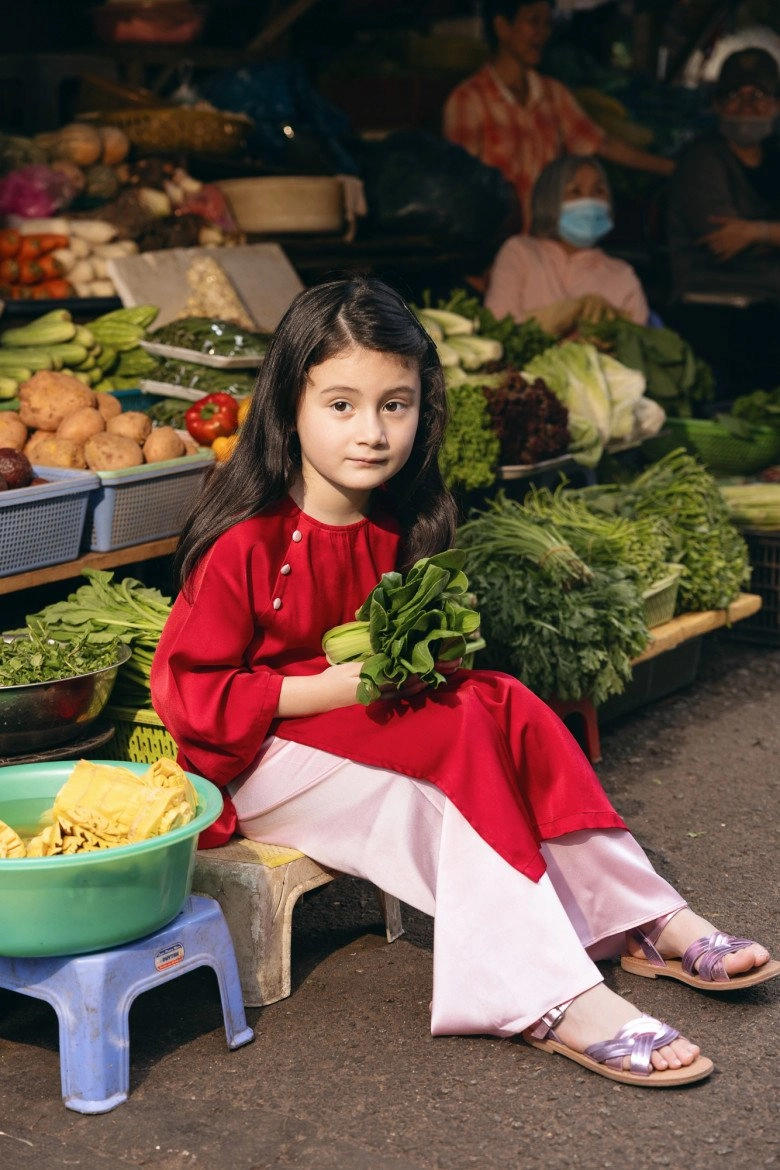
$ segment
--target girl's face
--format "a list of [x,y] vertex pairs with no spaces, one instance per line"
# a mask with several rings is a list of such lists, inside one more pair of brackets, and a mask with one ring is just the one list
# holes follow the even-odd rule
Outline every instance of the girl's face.
[[421,384],[418,368],[394,356],[356,346],[311,368],[298,408],[296,428],[301,450],[305,510],[342,511],[344,503],[363,516],[366,512],[371,492],[391,478],[404,466],[412,451],[420,414]]
[[538,2],[522,5],[517,11],[513,20],[509,21],[505,18],[500,16],[495,19],[495,31],[501,48],[520,64],[528,68],[535,68],[540,62],[543,50],[551,34],[552,28],[552,14],[550,5],[544,0]]
[[610,196],[608,188],[599,174],[593,167],[583,163],[575,172],[566,184],[564,188],[562,201],[568,201],[585,198],[592,198],[604,200],[610,203]]

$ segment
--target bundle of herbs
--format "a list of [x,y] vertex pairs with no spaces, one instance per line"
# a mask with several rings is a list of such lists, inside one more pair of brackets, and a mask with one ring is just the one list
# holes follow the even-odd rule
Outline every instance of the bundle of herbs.
[[94,647],[98,650],[110,647],[121,641],[131,648],[131,657],[120,669],[112,696],[114,705],[141,708],[151,706],[149,681],[152,661],[163,627],[171,610],[171,601],[159,591],[129,577],[119,581],[113,581],[113,573],[86,568],[81,573],[89,580],[62,601],[51,604],[27,618],[28,625],[35,625],[43,637],[62,642]]
[[396,572],[385,573],[357,612],[355,621],[332,628],[323,637],[323,648],[330,663],[363,662],[357,693],[358,701],[366,705],[380,698],[383,692],[397,691],[413,680],[435,688],[447,679],[437,665],[462,659],[474,646],[480,623],[463,569],[466,554],[458,548],[416,561],[406,575]]
[[732,521],[729,508],[712,476],[693,456],[680,447],[649,466],[627,485],[597,485],[580,489],[576,494],[590,509],[603,513],[655,521],[667,539],[667,560],[682,563],[685,571],[681,577],[677,605],[677,613],[727,608],[750,577],[747,545]]
[[633,518],[591,510],[583,498],[561,484],[553,491],[547,488],[532,487],[522,503],[529,516],[545,524],[551,524],[592,568],[608,569],[614,565],[625,569],[636,581],[641,589],[645,590],[668,575],[669,534],[653,516]]
[[479,663],[514,674],[541,698],[579,699],[586,696],[596,705],[624,689],[631,676],[631,661],[646,647],[649,637],[642,596],[634,573],[617,563],[597,566],[586,563],[555,525],[534,515],[521,504],[499,493],[484,512],[475,512],[459,530],[458,540],[467,550],[466,566],[483,615],[482,630],[487,645]]

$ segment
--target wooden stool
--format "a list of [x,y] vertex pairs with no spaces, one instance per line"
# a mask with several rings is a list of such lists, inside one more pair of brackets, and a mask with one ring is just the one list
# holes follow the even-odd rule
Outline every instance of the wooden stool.
[[[334,880],[339,874],[323,867],[297,850],[236,837],[225,846],[196,852],[192,890],[212,896],[220,903],[234,942],[244,1004],[251,1007],[271,1004],[291,994],[291,937],[293,909],[301,894]],[[398,899],[376,890],[385,919],[387,941],[392,942],[403,933]]]

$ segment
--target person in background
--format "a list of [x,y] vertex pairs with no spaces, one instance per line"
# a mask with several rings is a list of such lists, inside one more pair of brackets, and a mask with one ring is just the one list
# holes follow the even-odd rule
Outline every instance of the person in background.
[[637,148],[607,134],[584,113],[565,84],[536,72],[552,28],[552,3],[542,0],[488,0],[483,5],[485,35],[491,48],[490,62],[455,88],[446,101],[443,112],[442,134],[450,141],[463,147],[486,164],[500,170],[516,189],[527,226],[530,222],[532,188],[545,165],[563,153],[595,154],[619,164],[661,175],[670,175],[674,167],[672,161]]
[[683,151],[668,191],[668,236],[674,300],[690,292],[742,294],[758,301],[771,301],[780,306],[780,140],[776,130],[779,102],[780,72],[775,58],[766,50],[751,48],[735,52],[724,60],[714,91],[714,106],[718,119],[717,128],[698,137]]
[[642,326],[648,322],[649,308],[642,287],[632,267],[624,261],[607,255],[597,244],[613,228],[612,197],[607,177],[598,159],[567,154],[546,165],[533,189],[531,234],[511,236],[499,250],[489,276],[484,304],[500,319],[509,314],[519,323],[532,316],[554,336],[568,332],[578,320],[595,321],[621,315]]

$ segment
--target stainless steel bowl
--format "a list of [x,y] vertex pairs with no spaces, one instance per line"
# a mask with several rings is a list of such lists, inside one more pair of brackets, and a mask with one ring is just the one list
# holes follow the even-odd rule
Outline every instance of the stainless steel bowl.
[[[114,664],[94,671],[54,681],[0,687],[0,757],[51,748],[79,737],[101,712],[108,702],[119,669],[130,657],[131,649],[121,644]],[[14,636],[4,635],[3,641],[13,640]]]

